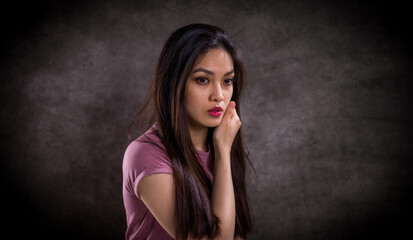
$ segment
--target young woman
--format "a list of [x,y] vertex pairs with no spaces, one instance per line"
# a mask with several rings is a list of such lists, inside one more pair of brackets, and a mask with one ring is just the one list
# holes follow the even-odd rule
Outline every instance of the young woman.
[[244,67],[239,53],[234,47],[228,35],[220,28],[204,24],[191,24],[174,31],[163,47],[155,72],[153,82],[147,100],[138,114],[144,121],[149,110],[152,127],[139,137],[130,143],[125,152],[123,163],[123,195],[127,221],[126,239],[245,239],[252,230],[252,221],[246,193],[245,174],[246,157],[242,143],[239,99],[244,82]]

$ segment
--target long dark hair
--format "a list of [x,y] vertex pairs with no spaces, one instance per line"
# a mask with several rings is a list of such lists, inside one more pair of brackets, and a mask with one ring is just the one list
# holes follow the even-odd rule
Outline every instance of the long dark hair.
[[[236,79],[233,83],[233,94],[231,100],[236,102],[236,109],[240,118],[240,101],[241,92],[244,86],[245,72],[242,58],[238,50],[234,47],[231,39],[222,29],[208,24],[191,24],[178,29],[172,33],[166,42],[160,55],[155,71],[152,84],[146,100],[137,115],[140,119],[140,127],[149,118],[150,122],[156,121],[162,141],[172,162],[175,184],[175,211],[177,219],[176,239],[185,239],[189,236],[199,238],[206,236],[213,238],[219,234],[219,219],[214,215],[210,199],[212,186],[197,158],[197,153],[192,143],[188,129],[189,121],[185,103],[185,90],[186,82],[198,56],[212,49],[220,48],[226,50],[232,57]],[[247,159],[252,166],[245,152],[240,128],[234,140],[231,151],[231,169],[235,196],[236,214],[235,236],[246,238],[247,234],[253,230],[253,226],[246,191],[245,176]],[[209,128],[207,139],[212,160],[214,160],[214,149],[212,135],[214,128]],[[129,126],[129,131],[135,120]]]

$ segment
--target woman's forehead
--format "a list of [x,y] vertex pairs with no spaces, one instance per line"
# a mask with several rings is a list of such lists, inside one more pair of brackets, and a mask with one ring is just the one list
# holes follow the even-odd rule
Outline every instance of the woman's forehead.
[[193,70],[198,68],[201,67],[205,69],[212,70],[219,70],[228,71],[233,69],[233,61],[231,56],[226,50],[219,48],[215,49],[212,49],[198,56],[197,60],[196,60],[194,65]]

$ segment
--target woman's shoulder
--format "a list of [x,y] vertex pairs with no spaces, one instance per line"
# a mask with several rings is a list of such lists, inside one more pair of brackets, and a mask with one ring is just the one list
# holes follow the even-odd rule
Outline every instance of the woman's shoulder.
[[135,139],[131,142],[129,144],[127,147],[126,151],[135,151],[144,150],[147,148],[158,148],[159,150],[166,151],[166,149],[160,138],[160,136],[158,132],[158,129],[155,124],[144,133],[142,135]]
[[166,149],[161,140],[155,126],[153,126],[143,134],[129,143],[125,151],[124,158],[124,164],[138,164],[153,163],[157,161],[169,162],[168,153],[167,155]]

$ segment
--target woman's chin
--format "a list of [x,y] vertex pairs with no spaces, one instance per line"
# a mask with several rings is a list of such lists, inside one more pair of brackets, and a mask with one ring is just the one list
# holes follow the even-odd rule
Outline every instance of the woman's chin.
[[222,117],[220,117],[218,118],[205,120],[191,122],[191,124],[190,125],[196,128],[203,127],[214,128],[220,125],[221,121],[222,121]]
[[207,127],[216,127],[220,125],[222,118],[218,118],[220,119],[215,119],[217,120],[212,121],[208,124],[209,126]]

